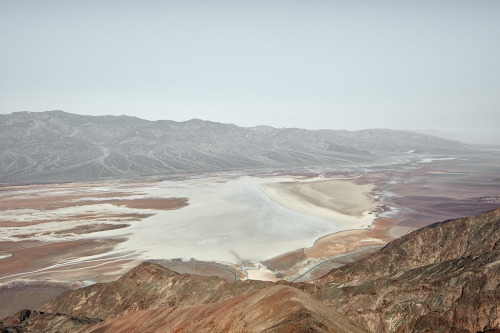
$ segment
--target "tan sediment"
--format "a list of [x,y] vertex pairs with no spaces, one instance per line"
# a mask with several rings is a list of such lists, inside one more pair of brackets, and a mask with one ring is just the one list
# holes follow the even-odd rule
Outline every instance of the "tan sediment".
[[226,263],[210,262],[192,260],[188,261],[174,260],[164,260],[152,260],[151,262],[159,264],[171,270],[181,274],[192,274],[206,276],[217,276],[230,281],[234,281],[246,278],[246,275],[242,272],[238,266]]
[[[324,236],[317,240],[312,247],[289,252],[262,262],[271,269],[279,271],[286,278],[297,274],[306,267],[311,265],[310,262],[316,262],[312,267],[324,261],[328,260],[329,264],[319,265],[309,273],[310,279],[317,278],[328,272],[331,268],[340,266],[346,263],[359,259],[376,251],[377,246],[382,246],[394,239],[389,232],[397,222],[392,219],[386,218],[380,218],[373,221],[369,229],[356,229],[343,231]],[[332,257],[346,255],[348,256],[331,261],[327,259]]]
[[59,222],[76,221],[86,221],[105,218],[108,219],[116,219],[117,222],[131,222],[141,220],[151,216],[155,214],[137,213],[125,213],[123,214],[85,214],[71,215],[64,218],[60,218],[43,220],[28,222],[20,222],[4,221],[0,221],[0,227],[23,227],[37,225],[47,223]]
[[59,284],[42,283],[33,282],[26,285],[10,287],[5,286],[0,288],[0,319],[13,315],[23,309],[28,309],[37,310],[44,305],[65,291],[71,289],[69,285]]
[[[57,234],[74,234],[78,235],[83,234],[88,234],[96,232],[112,230],[125,228],[129,226],[126,224],[105,224],[95,223],[69,229],[65,229],[56,231],[50,233]],[[48,232],[46,233],[42,233],[42,235],[49,234]]]
[[37,247],[38,246],[45,245],[47,244],[38,240],[29,240],[27,241],[6,241],[0,242],[0,252],[5,252],[9,253],[15,250],[27,248]]
[[269,281],[273,281],[273,282],[281,280],[281,278],[276,277],[276,275],[270,270],[264,266],[262,265],[257,265],[257,267],[253,268],[247,268],[248,278],[248,279],[253,280]]
[[353,230],[347,230],[325,236],[317,240],[312,247],[304,250],[305,256],[312,258],[318,258],[331,257],[336,255],[348,253],[356,250],[361,247],[369,245],[384,245],[393,239],[388,232],[390,228],[395,225],[395,221],[388,218],[380,218],[373,221],[373,222],[369,229]]
[[[77,201],[87,198],[123,197],[137,195],[137,193],[125,192],[117,192],[95,193],[86,192],[81,194],[55,195],[50,191],[33,194],[31,196],[21,193],[9,192],[9,196],[0,197],[0,210],[30,209],[37,210],[52,210],[69,206],[88,205],[95,204],[97,201]],[[99,203],[105,203],[105,201],[99,201]]]
[[260,184],[261,189],[272,199],[284,206],[290,209],[312,216],[318,217],[329,220],[333,218],[338,222],[340,216],[346,223],[344,225],[349,229],[349,217],[358,218],[370,211],[375,207],[374,203],[367,194],[374,189],[374,184],[357,184],[351,180],[329,179],[331,180],[311,181],[273,182]]
[[[150,197],[139,189],[128,192],[124,189],[119,189],[113,184],[99,183],[101,184],[40,185],[3,187],[0,191],[0,211],[8,212],[0,218],[0,227],[12,228],[11,240],[0,242],[0,284],[19,279],[38,279],[71,280],[92,279],[103,281],[119,277],[136,260],[133,254],[114,251],[117,244],[123,242],[125,238],[110,237],[103,239],[84,239],[90,235],[100,237],[99,233],[128,227],[131,222],[137,222],[157,214],[159,210],[175,210],[188,205],[188,199],[175,197]],[[85,209],[70,209],[84,206]],[[120,207],[115,209],[108,205]]]
[[79,240],[48,244],[44,244],[33,242],[27,242],[24,248],[18,245],[18,248],[6,250],[13,255],[0,261],[0,282],[5,282],[9,280],[7,276],[24,273],[27,274],[34,271],[47,268],[56,263],[61,263],[69,259],[95,255],[105,253],[112,249],[118,243],[125,239],[110,239],[106,240]]
[[389,219],[377,219],[372,221],[378,208],[378,203],[369,196],[376,185],[366,180],[350,179],[326,179],[328,180],[295,181],[268,183],[261,184],[262,190],[275,201],[288,208],[308,215],[330,220],[338,226],[348,229],[319,238],[311,247],[286,253],[263,262],[269,269],[280,271],[286,277],[295,275],[306,267],[315,265],[323,260],[336,256],[355,252],[364,249],[371,251],[375,247],[384,245],[393,239],[387,231],[396,223]]
[[305,249],[300,249],[295,251],[294,251],[283,254],[267,260],[262,262],[267,266],[273,269],[281,271],[285,271],[304,261],[308,258],[305,253]]
[[114,280],[118,278],[129,269],[141,262],[133,259],[119,259],[111,256],[105,259],[108,261],[90,262],[83,261],[66,267],[50,269],[42,272],[30,275],[30,278],[37,279],[59,279],[67,281],[73,281],[90,280],[100,282],[105,282]]
[[23,227],[36,225],[41,223],[45,223],[46,221],[27,222],[20,222],[4,221],[0,221],[0,228],[3,227]]
[[[142,209],[148,209],[165,210],[178,209],[188,205],[188,198],[148,198],[130,199],[100,200],[90,200],[87,198],[110,197],[120,197],[115,193],[109,193],[105,195],[100,194],[98,195],[88,193],[84,195],[52,196],[33,198],[0,198],[0,210],[30,209],[39,210],[52,210],[69,207],[84,206],[100,204],[112,204],[118,206],[122,205],[129,208]],[[125,194],[129,196],[134,194]]]
[[[67,239],[66,234],[76,239],[78,235],[90,234],[96,232],[121,228],[129,222],[136,220],[141,220],[148,216],[140,213],[153,213],[157,216],[143,221],[153,233],[162,228],[164,223],[169,220],[165,218],[159,210],[167,210],[178,209],[188,205],[188,198],[174,198],[176,192],[169,189],[176,187],[168,184],[166,188],[170,190],[165,192],[161,186],[150,187],[151,191],[142,191],[138,188],[132,191],[133,198],[126,196],[122,198],[116,194],[125,193],[123,188],[117,191],[116,185],[112,185],[108,192],[100,193],[100,191],[108,191],[107,187],[89,186],[81,188],[76,187],[53,188],[39,188],[39,192],[25,192],[34,199],[23,206],[20,202],[19,207],[38,207],[42,213],[32,215],[37,217],[38,221],[31,221],[27,226],[42,222],[39,220],[44,218],[43,222],[75,222],[58,225],[54,224],[35,228],[27,228],[25,237],[36,236],[52,241],[58,241],[59,234],[62,240]],[[262,199],[274,209],[278,203],[286,207],[282,200],[288,200],[292,210],[302,210],[305,215],[316,217],[315,221],[322,220],[317,225],[327,225],[331,222],[336,226],[338,222],[341,229],[361,228],[371,223],[373,217],[367,213],[373,210],[375,204],[367,195],[373,188],[373,183],[358,185],[351,179],[332,179],[279,177],[279,183],[268,185],[281,194],[283,198]],[[87,267],[85,262],[78,264],[78,259],[88,254],[81,255],[68,245],[68,251],[64,248],[59,249],[60,254],[50,253],[43,257],[29,260],[29,253],[16,252],[13,257],[18,257],[22,254],[25,258],[26,271],[49,266],[64,258],[63,253],[67,251],[76,259],[72,267],[80,269]],[[284,267],[299,263],[308,258],[316,258],[314,251],[328,253],[332,251],[331,243],[318,240],[318,246],[307,252],[303,250],[296,251],[292,254],[287,254],[280,260]],[[140,242],[148,241],[152,238],[137,236],[138,244],[126,242],[127,246],[114,248],[110,247],[108,251],[113,250],[113,253],[122,252],[138,248],[142,250]],[[267,271],[263,266],[249,272],[250,278],[269,279],[275,279],[275,271]],[[205,193],[203,197],[206,211],[216,217],[220,208],[207,204],[206,199],[211,199],[212,193]],[[261,182],[243,179],[234,183],[245,186],[263,197],[254,184]],[[192,244],[206,246],[204,241],[225,242],[226,238],[221,239],[214,237],[205,240],[201,234],[201,241]],[[138,223],[133,223],[130,229],[129,241],[141,230]],[[180,196],[189,196],[193,206],[198,207],[200,198],[196,197],[192,198],[185,190]],[[282,251],[292,250],[300,247],[307,246],[311,238],[306,241],[302,241],[297,247],[289,246]],[[18,213],[26,215],[18,219],[20,223],[28,223],[30,211]],[[164,253],[172,253],[156,251],[149,254],[149,258],[163,258]],[[193,266],[189,271],[201,273],[211,271],[206,268]],[[85,209],[69,209],[52,212],[47,209],[76,207],[85,205]],[[362,245],[367,245],[377,241],[374,235],[366,238],[364,243],[360,241]],[[299,220],[305,217],[288,211],[286,216],[291,216]],[[185,214],[195,213],[194,218],[199,213],[199,209],[194,210],[188,207]],[[317,216],[314,212],[319,210],[332,220],[323,219],[324,215]],[[218,205],[228,202],[234,202],[229,200],[219,200],[213,202]],[[177,212],[172,212],[173,216],[182,216],[184,210]],[[67,191],[69,195],[54,195],[59,189],[62,193]],[[8,221],[2,221],[6,225],[21,226]],[[209,183],[219,183],[222,181],[215,179],[210,179]],[[38,237],[31,237],[19,243],[33,240]],[[296,179],[298,181],[288,182],[282,182],[282,180]],[[204,212],[200,217],[200,220],[208,218]],[[228,205],[233,209],[232,213],[237,212],[236,206]],[[176,259],[182,257],[182,253],[173,255]],[[226,260],[231,263],[227,256],[217,260]],[[18,195],[17,200],[22,201],[23,195]],[[17,212],[8,212],[15,218]],[[321,230],[337,230],[326,227]],[[102,233],[107,237],[114,233]],[[7,248],[5,252],[12,253],[11,249]],[[44,272],[43,277],[49,276],[48,272]],[[207,256],[204,260],[215,260]],[[71,192],[72,188],[76,191],[75,196]],[[169,192],[168,197],[160,197],[165,194]],[[285,211],[278,207],[277,212]],[[204,184],[200,180],[195,184]],[[16,230],[15,236],[18,237],[18,230]],[[220,206],[223,210],[228,206]],[[5,258],[1,264],[7,263]],[[109,205],[122,206],[117,208]],[[317,253],[318,258],[324,257]],[[91,204],[95,206],[87,209]],[[75,245],[81,241],[74,241]],[[280,253],[280,251],[273,251],[273,253]],[[237,192],[231,189],[230,193]],[[17,267],[11,267],[14,271]],[[44,193],[50,194],[45,197]],[[197,256],[193,253],[192,258]],[[242,204],[243,209],[247,207]],[[102,254],[108,253],[104,250]],[[35,236],[32,230],[36,231]],[[77,276],[76,273],[70,276]],[[218,195],[224,191],[219,191]],[[112,267],[108,267],[110,272]],[[9,201],[4,197],[5,201]]]
[[[102,203],[108,203],[119,206],[119,205],[123,205],[129,208],[136,209],[145,209],[164,210],[168,210],[179,209],[188,205],[188,198],[142,198],[140,199],[130,199],[116,200],[106,200]],[[97,202],[101,204],[101,201]]]

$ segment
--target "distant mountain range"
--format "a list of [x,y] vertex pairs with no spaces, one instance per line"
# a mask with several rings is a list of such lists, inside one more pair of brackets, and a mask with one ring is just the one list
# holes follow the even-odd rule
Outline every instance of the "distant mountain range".
[[428,129],[422,129],[420,130],[411,130],[414,132],[427,134],[447,139],[460,141],[468,144],[498,146],[500,143],[500,134],[494,134],[490,132],[484,132],[479,129],[479,131],[475,133],[451,132]]
[[45,182],[94,180],[110,178],[125,178],[159,174],[204,171],[216,171],[266,167],[282,167],[349,164],[374,161],[389,155],[413,151],[423,151],[427,153],[442,153],[462,151],[467,148],[463,143],[421,133],[383,129],[370,129],[358,131],[328,130],[309,130],[294,128],[280,129],[264,126],[246,128],[233,125],[195,119],[179,122],[165,120],[150,121],[128,116],[86,116],[57,111],[40,112],[18,112],[0,116],[0,183],[21,182]]
[[199,276],[175,273],[159,265],[148,263],[140,264],[116,281],[108,283],[101,283],[62,294],[38,311],[24,310],[13,316],[0,321],[0,332],[465,332],[500,332],[500,208],[472,217],[435,223],[397,239],[369,257],[332,270],[322,278],[309,283],[271,282],[250,280],[230,282],[214,276]]

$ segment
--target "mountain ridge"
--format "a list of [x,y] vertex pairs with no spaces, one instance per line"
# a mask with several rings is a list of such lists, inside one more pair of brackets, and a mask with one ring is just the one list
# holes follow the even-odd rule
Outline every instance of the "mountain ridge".
[[[438,222],[417,230],[391,242],[374,254],[351,264],[335,269],[314,283],[321,288],[315,292],[316,297],[335,307],[349,317],[356,316],[371,332],[406,332],[425,328],[429,325],[438,332],[436,324],[452,331],[474,332],[485,330],[489,327],[500,328],[500,208],[474,216]],[[331,294],[335,295],[334,302],[328,299]]]
[[0,321],[0,332],[14,332],[37,329],[48,332],[125,332],[129,330],[156,332],[174,331],[179,332],[197,331],[292,332],[314,331],[319,332],[496,332],[500,329],[500,208],[474,216],[444,221],[419,229],[392,242],[371,256],[333,270],[320,279],[307,283],[247,281],[230,282],[217,277],[207,277],[175,273],[157,264],[142,263],[114,282],[97,284],[62,294],[28,318],[26,310]]
[[60,111],[49,111],[40,113],[20,112],[0,116],[0,183],[80,181],[133,177],[174,173],[217,171],[273,167],[296,167],[330,165],[345,165],[371,163],[384,160],[389,156],[415,151],[443,154],[468,150],[467,146],[459,142],[412,132],[381,129],[371,129],[351,132],[343,130],[308,130],[296,128],[285,128],[279,129],[268,126],[244,127],[196,119],[180,122],[168,120],[151,121],[129,116],[83,116]]

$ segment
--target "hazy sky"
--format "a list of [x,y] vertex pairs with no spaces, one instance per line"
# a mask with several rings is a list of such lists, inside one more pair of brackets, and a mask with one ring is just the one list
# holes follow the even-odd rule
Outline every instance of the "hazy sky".
[[153,120],[160,119],[184,120],[198,118],[247,126],[263,124],[279,127],[354,129],[379,127],[401,129],[435,129],[458,132],[475,132],[490,136],[498,135],[500,122],[500,1],[469,0],[371,1],[257,0],[249,1],[87,0],[30,0],[0,0],[0,112],[60,110],[89,115],[125,114]]

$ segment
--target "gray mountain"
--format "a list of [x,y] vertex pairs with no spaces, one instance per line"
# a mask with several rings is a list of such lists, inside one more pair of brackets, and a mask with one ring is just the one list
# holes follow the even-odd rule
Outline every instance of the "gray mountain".
[[226,170],[251,168],[326,165],[342,165],[356,163],[371,162],[389,155],[414,150],[430,153],[449,153],[467,149],[462,143],[419,133],[381,129],[372,129],[359,131],[311,130],[292,128],[279,129],[266,126],[246,128],[233,125],[195,119],[183,122],[167,121],[150,121],[128,116],[86,116],[57,111],[39,113],[19,112],[0,116],[0,183],[79,181],[112,178],[124,178],[167,173]]

